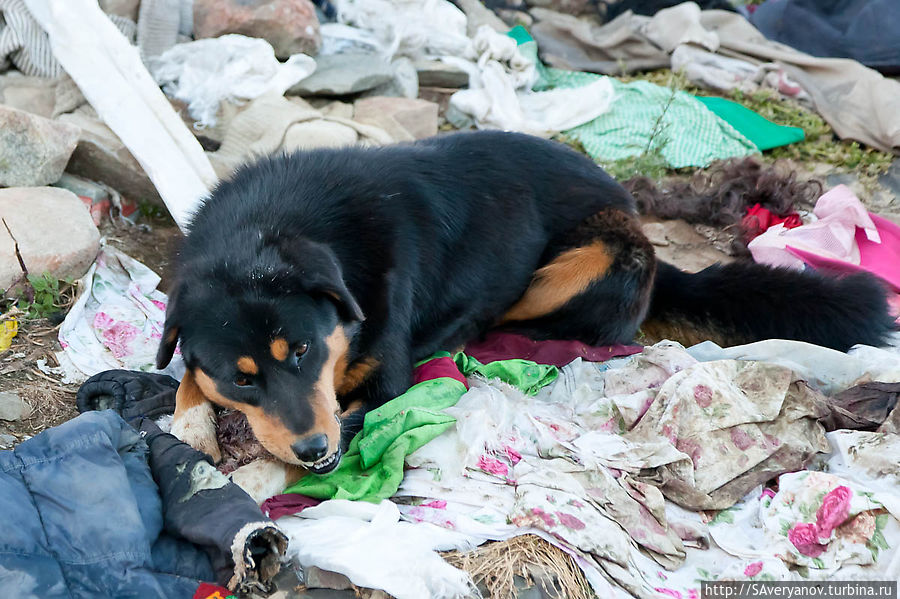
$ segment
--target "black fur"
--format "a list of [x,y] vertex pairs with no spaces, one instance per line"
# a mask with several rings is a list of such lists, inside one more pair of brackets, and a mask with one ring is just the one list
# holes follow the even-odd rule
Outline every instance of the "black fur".
[[[263,159],[239,170],[217,188],[196,214],[177,260],[178,271],[158,360],[160,368],[169,361],[179,336],[188,368],[200,367],[216,381],[219,392],[231,400],[259,406],[299,435],[313,427],[306,401],[325,358],[322,341],[339,326],[351,337],[347,363],[373,359],[379,364],[364,382],[340,400],[362,400],[365,411],[406,391],[414,362],[436,351],[454,349],[496,324],[528,287],[535,271],[569,248],[597,241],[615,256],[608,272],[555,312],[529,322],[508,324],[542,338],[578,338],[592,343],[629,342],[647,312],[656,265],[651,247],[640,231],[633,198],[590,160],[561,144],[518,134],[482,132],[450,135],[392,147],[325,149]],[[698,275],[680,274],[661,264],[652,304],[654,315],[721,321],[745,340],[790,336],[843,350],[857,342],[878,344],[890,327],[883,291],[871,277],[857,276],[839,280],[748,265],[714,268]],[[268,358],[267,345],[274,336],[284,336],[294,349],[307,342],[310,350],[295,362],[282,364]],[[234,386],[234,362],[240,355],[251,355],[261,367],[251,389]]]
[[875,277],[862,273],[842,276],[813,271],[798,271],[749,263],[716,264],[695,274],[687,274],[666,263],[658,263],[650,314],[656,320],[690,321],[701,327],[719,329],[736,344],[772,338],[800,340],[846,352],[853,344],[882,345],[886,335],[895,329],[894,320],[889,314],[884,287]]

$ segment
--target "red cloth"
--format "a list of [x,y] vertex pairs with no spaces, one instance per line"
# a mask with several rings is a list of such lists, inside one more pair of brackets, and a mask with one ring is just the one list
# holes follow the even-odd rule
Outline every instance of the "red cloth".
[[317,506],[322,500],[302,495],[291,493],[283,494],[275,495],[265,500],[261,505],[261,510],[265,515],[274,520],[286,515],[296,514],[307,508]]
[[589,362],[602,362],[612,358],[640,353],[644,349],[640,346],[615,345],[595,347],[577,341],[561,340],[536,341],[521,335],[494,331],[490,333],[481,341],[471,343],[466,346],[465,353],[484,363],[500,360],[517,359],[531,360],[538,363],[563,367],[579,357]]
[[206,583],[201,583],[195,593],[192,599],[236,599],[236,595],[232,592],[225,588],[217,585]]
[[757,204],[747,209],[747,213],[742,220],[741,225],[745,233],[745,241],[748,243],[771,227],[783,223],[785,227],[789,229],[798,227],[803,224],[799,214],[795,213],[791,213],[783,217],[778,216],[773,213],[759,204]]
[[414,369],[413,377],[413,385],[426,381],[442,377],[452,378],[461,382],[468,388],[465,377],[459,370],[455,362],[449,357],[441,357],[430,360]]

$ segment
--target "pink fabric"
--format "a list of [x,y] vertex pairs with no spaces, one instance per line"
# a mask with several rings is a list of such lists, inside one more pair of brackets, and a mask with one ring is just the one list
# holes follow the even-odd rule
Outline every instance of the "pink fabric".
[[449,357],[441,357],[430,360],[414,369],[413,376],[413,385],[433,379],[444,377],[452,378],[461,382],[469,389],[464,375],[459,370],[454,361]]
[[821,196],[814,211],[819,221],[788,230],[782,225],[776,225],[752,241],[748,246],[756,262],[801,269],[805,264],[815,268],[825,268],[847,272],[867,271],[877,275],[889,283],[896,291],[900,292],[900,227],[888,220],[868,213],[853,192],[843,184]]
[[466,346],[465,353],[484,363],[500,360],[515,359],[526,359],[542,364],[553,365],[563,367],[579,357],[589,362],[602,362],[612,358],[640,353],[643,348],[639,346],[614,345],[597,347],[574,341],[555,340],[543,341],[536,341],[521,335],[501,332],[491,332],[481,341],[471,343]]
[[275,495],[267,499],[261,504],[260,509],[265,515],[274,520],[286,515],[296,514],[307,508],[321,504],[321,500],[302,495],[291,493],[283,494]]
[[833,259],[858,265],[860,261],[859,247],[856,242],[856,228],[862,229],[866,238],[876,243],[880,243],[880,236],[875,224],[859,200],[847,186],[840,185],[820,197],[814,210],[818,221],[788,230],[783,224],[774,226],[747,244],[756,262],[800,269],[805,263],[793,252],[797,250],[810,252]]

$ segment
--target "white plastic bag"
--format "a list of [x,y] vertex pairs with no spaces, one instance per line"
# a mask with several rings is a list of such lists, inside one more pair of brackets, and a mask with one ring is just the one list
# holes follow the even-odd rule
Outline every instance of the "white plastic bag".
[[270,44],[264,40],[230,33],[217,38],[205,39],[177,45],[150,61],[153,76],[169,96],[188,103],[189,113],[203,127],[214,125],[220,102],[250,100],[272,91],[282,94],[290,87],[312,74],[316,67],[315,60],[304,54],[294,54],[284,64],[278,61]]
[[425,523],[402,522],[396,505],[386,499],[379,504],[341,500],[330,500],[302,511],[298,516],[286,516],[279,519],[278,526],[290,537],[286,556],[293,559],[305,568],[311,566],[345,575],[356,585],[385,591],[398,599],[451,599],[475,596],[472,580],[466,573],[451,566],[437,554],[435,550],[470,549],[475,545],[469,537]]

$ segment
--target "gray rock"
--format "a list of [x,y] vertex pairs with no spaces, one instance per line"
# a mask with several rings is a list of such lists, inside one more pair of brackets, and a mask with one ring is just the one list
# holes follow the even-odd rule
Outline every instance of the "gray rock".
[[589,0],[526,0],[526,4],[530,7],[544,8],[553,10],[559,12],[574,15],[578,15],[584,13],[589,7]]
[[353,587],[352,583],[346,576],[342,574],[320,569],[314,566],[309,566],[304,569],[305,584],[308,588],[317,589],[347,590]]
[[879,177],[878,181],[897,198],[900,198],[900,157],[892,163],[887,172]]
[[88,180],[65,172],[63,176],[52,186],[68,190],[79,196],[90,198],[94,204],[109,199],[110,195],[108,191],[101,186]]
[[17,421],[28,417],[31,413],[31,407],[14,392],[8,391],[6,392],[0,392],[0,420],[11,421]]
[[3,105],[47,118],[53,118],[56,105],[56,80],[42,77],[28,77],[17,72],[13,71],[0,76],[0,101]]
[[309,77],[289,89],[288,94],[304,96],[344,96],[369,90],[393,80],[394,72],[390,64],[381,57],[371,54],[346,53],[323,56],[316,59],[317,65],[316,71]]
[[388,82],[363,93],[363,97],[377,96],[384,97],[397,97],[413,99],[417,98],[419,93],[419,88],[418,75],[415,67],[411,60],[402,56],[391,63],[393,71],[393,78]]
[[7,434],[0,434],[0,448],[4,448],[7,449],[12,447],[19,441],[15,436]]
[[[95,258],[99,249],[100,235],[85,204],[74,194],[67,190],[50,187],[20,187],[0,190],[0,217],[7,225],[18,244],[19,250],[29,273],[37,275],[48,272],[60,280],[68,277],[77,278],[83,276]],[[21,269],[16,258],[14,241],[0,224],[0,289],[6,289],[21,276]]]
[[78,141],[79,131],[76,127],[0,105],[0,187],[27,186],[40,186],[52,183],[60,178]]
[[138,162],[117,136],[99,119],[81,112],[76,112],[60,116],[57,120],[80,127],[81,131],[77,146],[67,167],[67,171],[94,181],[105,183],[133,202],[150,201],[160,206],[164,205],[156,189]]
[[420,87],[461,88],[468,86],[469,82],[469,77],[467,73],[456,67],[437,60],[420,60],[415,63]]
[[826,176],[826,183],[828,187],[834,187],[842,184],[852,187],[860,181],[856,175],[849,173],[833,173]]

